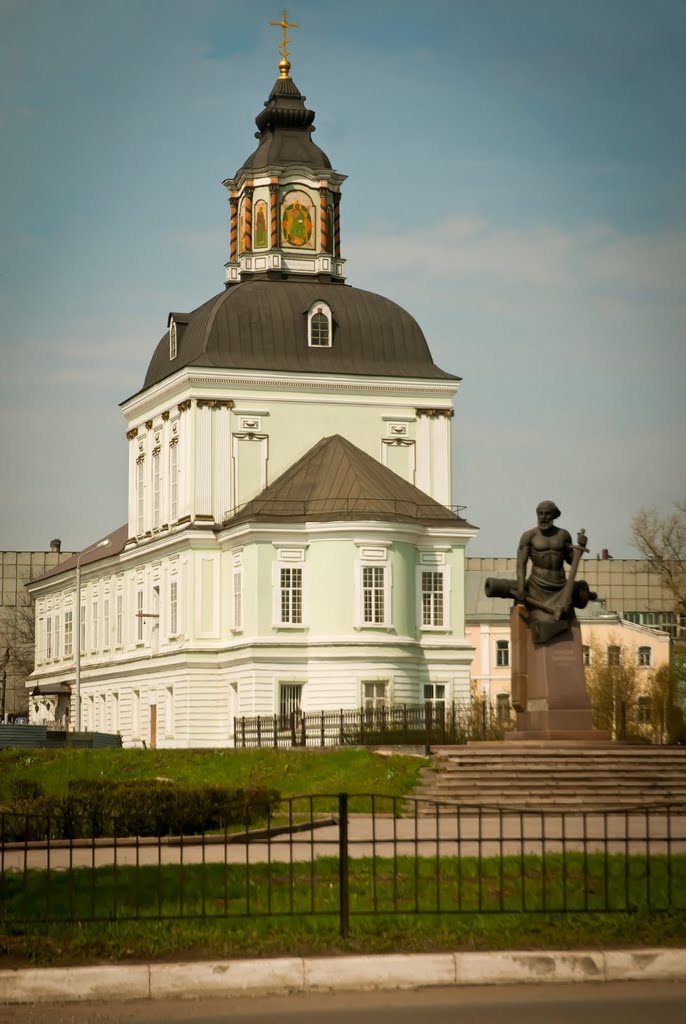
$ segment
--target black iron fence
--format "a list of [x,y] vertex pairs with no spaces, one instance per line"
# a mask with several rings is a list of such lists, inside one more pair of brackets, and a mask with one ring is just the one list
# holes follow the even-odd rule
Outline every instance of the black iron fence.
[[[372,915],[436,915],[513,913],[650,912],[686,911],[686,805],[658,805],[617,810],[544,812],[456,805],[416,799],[341,794],[287,798],[270,807],[262,823],[210,834],[145,838],[118,836],[114,822],[111,838],[52,840],[49,821],[38,824],[21,815],[0,814],[0,930],[6,933],[95,922],[324,916],[337,921],[342,936],[347,936],[356,919]],[[47,834],[43,842],[17,837]]]
[[484,699],[461,702],[427,702],[417,705],[406,704],[367,708],[309,711],[295,710],[287,715],[266,715],[234,718],[234,743],[236,747],[315,747],[388,744],[397,745],[464,744],[472,740],[502,740],[515,723],[510,704],[492,704]]

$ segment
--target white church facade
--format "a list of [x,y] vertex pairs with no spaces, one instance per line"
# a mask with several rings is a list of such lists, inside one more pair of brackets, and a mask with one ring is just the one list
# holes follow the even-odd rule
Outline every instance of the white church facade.
[[226,185],[232,214],[225,289],[191,313],[170,312],[165,333],[154,350],[142,389],[122,404],[129,452],[128,523],[79,554],[80,595],[76,598],[77,556],[63,563],[28,585],[36,608],[36,668],[29,682],[33,720],[45,717],[44,698],[50,696],[56,715],[89,730],[120,732],[125,743],[191,747],[232,745],[235,717],[446,699],[468,699],[473,649],[465,635],[464,546],[477,531],[451,507],[451,417],[460,379],[434,365],[421,328],[405,310],[381,296],[345,285],[340,240],[341,176],[311,139],[314,112],[307,110],[284,57],[279,78],[257,119],[258,147]]

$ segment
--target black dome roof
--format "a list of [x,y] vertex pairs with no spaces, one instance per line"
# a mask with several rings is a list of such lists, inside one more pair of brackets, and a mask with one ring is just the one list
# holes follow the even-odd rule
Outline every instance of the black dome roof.
[[301,165],[314,169],[331,169],[331,164],[327,156],[312,140],[311,135],[315,130],[313,124],[315,113],[304,106],[305,98],[290,78],[278,78],[263,109],[254,120],[260,131],[255,134],[259,141],[258,147],[244,163],[242,169],[255,169],[273,165]]
[[[228,288],[188,314],[172,314],[177,324],[177,356],[171,360],[168,333],[160,340],[150,361],[144,385],[146,389],[186,366],[213,367],[230,369],[364,375],[409,378],[459,379],[434,365],[424,335],[414,318],[394,302],[377,294],[345,285],[306,281],[283,281],[249,280]],[[333,320],[333,335],[331,348],[308,347],[307,313],[316,300],[329,304]]]

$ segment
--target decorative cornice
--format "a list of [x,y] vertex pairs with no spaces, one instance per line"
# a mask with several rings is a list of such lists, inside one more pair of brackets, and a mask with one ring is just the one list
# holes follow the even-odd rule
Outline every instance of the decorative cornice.
[[138,428],[132,428],[126,432],[126,438],[130,441],[136,438],[138,434]]
[[451,418],[454,416],[454,409],[450,408],[416,408],[416,414],[418,417],[423,416],[434,418],[440,417]]
[[167,411],[162,412],[162,418],[163,422],[169,421],[170,413],[167,409]]
[[153,421],[154,420],[150,419],[145,421],[145,426],[147,430],[151,430],[153,425]]
[[232,409],[234,406],[234,401],[230,399],[208,399],[200,398],[195,402],[198,408],[208,407],[211,408],[225,408]]
[[191,399],[187,399],[179,403],[177,407],[180,414],[189,410],[191,407]]

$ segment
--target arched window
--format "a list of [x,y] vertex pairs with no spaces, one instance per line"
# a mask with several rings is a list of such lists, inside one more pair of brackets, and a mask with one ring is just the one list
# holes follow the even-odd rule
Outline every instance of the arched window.
[[311,347],[332,347],[332,316],[331,311],[327,304],[322,302],[315,302],[308,312],[308,345]]
[[169,357],[172,361],[177,355],[177,327],[175,321],[172,319],[169,326]]

